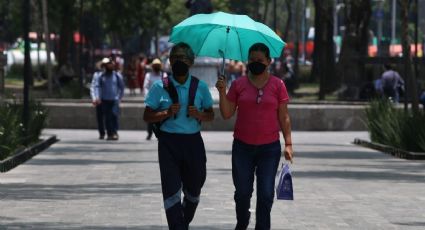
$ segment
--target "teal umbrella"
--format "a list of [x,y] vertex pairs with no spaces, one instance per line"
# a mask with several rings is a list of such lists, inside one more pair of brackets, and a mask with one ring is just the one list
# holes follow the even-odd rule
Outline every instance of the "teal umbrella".
[[169,42],[175,43],[182,42],[189,44],[197,56],[201,56],[223,58],[222,74],[224,67],[224,59],[230,59],[244,61],[248,61],[248,50],[254,44],[259,42],[263,43],[269,47],[271,57],[279,57],[285,44],[279,36],[275,32],[265,25],[256,21],[245,15],[238,15],[221,12],[207,14],[198,14],[190,17],[173,27]]

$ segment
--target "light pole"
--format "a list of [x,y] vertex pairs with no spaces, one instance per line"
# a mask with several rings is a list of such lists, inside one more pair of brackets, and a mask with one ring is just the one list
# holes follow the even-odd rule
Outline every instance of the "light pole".
[[27,139],[28,133],[29,107],[29,86],[31,74],[31,70],[30,47],[29,35],[30,23],[30,0],[22,0],[23,23],[24,43],[24,78],[23,101],[23,109],[22,120],[23,128],[24,144],[27,144],[28,138]]
[[377,42],[378,52],[378,56],[381,56],[382,52],[382,37],[383,31],[382,33],[383,23],[383,15],[384,17],[383,6],[384,0],[374,0],[377,2],[378,6],[378,7],[375,13],[376,18],[378,22],[377,35],[378,35]]
[[391,44],[395,44],[396,42],[396,4],[397,6],[396,1],[398,0],[392,0],[392,21],[391,25],[392,23],[391,36]]

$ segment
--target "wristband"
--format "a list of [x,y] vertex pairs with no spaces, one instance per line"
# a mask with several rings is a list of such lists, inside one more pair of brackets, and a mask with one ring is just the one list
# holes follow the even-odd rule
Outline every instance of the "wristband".
[[285,143],[285,146],[292,146],[292,143]]

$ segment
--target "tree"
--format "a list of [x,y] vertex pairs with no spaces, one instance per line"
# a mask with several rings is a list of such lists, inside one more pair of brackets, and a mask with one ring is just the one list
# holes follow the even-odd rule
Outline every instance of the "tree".
[[43,28],[44,34],[46,47],[47,59],[46,66],[47,70],[48,88],[48,95],[51,96],[52,94],[53,83],[52,82],[51,60],[50,55],[51,50],[50,47],[50,36],[48,24],[47,13],[48,15],[47,8],[47,0],[42,0],[42,10]]
[[344,86],[345,89],[343,97],[350,99],[358,98],[360,87],[363,79],[362,78],[365,74],[365,69],[364,65],[360,64],[360,58],[367,57],[368,53],[369,29],[368,30],[371,13],[371,0],[345,0],[345,31],[338,63],[337,68],[337,74],[340,78],[337,82],[341,82]]
[[313,59],[312,76],[318,76],[320,80],[319,100],[325,100],[325,94],[331,92],[336,89],[337,83],[335,72],[335,60],[333,36],[333,0],[314,0],[315,10],[316,8],[315,19],[315,31]]
[[406,91],[405,103],[407,106],[407,100],[410,98],[412,101],[412,109],[414,113],[419,113],[419,104],[417,84],[416,76],[412,72],[412,58],[410,54],[410,45],[411,43],[408,31],[408,21],[410,4],[410,0],[398,0],[401,6],[402,28],[402,41],[403,53],[404,73],[406,80],[407,78]]

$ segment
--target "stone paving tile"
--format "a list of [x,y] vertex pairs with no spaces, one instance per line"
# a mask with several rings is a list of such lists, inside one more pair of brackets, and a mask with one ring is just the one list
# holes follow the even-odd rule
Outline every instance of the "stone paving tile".
[[[121,131],[119,142],[112,142],[97,140],[96,130],[45,130],[45,134],[57,134],[61,141],[22,165],[6,173],[0,175],[0,229],[143,229],[162,230],[167,228],[163,207],[157,159],[157,140],[146,141],[144,131]],[[392,230],[411,229],[425,229],[425,162],[397,159],[387,155],[350,144],[355,137],[367,139],[367,132],[293,132],[296,159],[292,167],[294,182],[295,201],[275,201],[272,212],[272,229],[280,230],[287,229],[324,229],[329,230],[388,229]],[[231,132],[203,132],[207,150],[207,180],[203,189],[200,204],[191,229],[204,230],[234,229],[235,221],[230,156],[232,137]],[[255,217],[250,223],[250,229],[254,229]],[[255,191],[251,205],[255,208]]]

